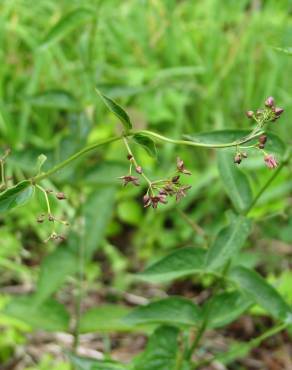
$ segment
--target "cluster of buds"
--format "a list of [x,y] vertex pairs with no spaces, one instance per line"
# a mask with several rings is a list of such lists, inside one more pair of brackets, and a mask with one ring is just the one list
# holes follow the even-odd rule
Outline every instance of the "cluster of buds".
[[131,174],[132,167],[134,164],[136,173],[144,177],[148,184],[148,188],[146,193],[143,197],[143,201],[144,207],[151,207],[155,209],[158,207],[158,204],[168,204],[168,197],[175,197],[176,201],[180,201],[184,197],[186,196],[187,192],[192,186],[186,185],[182,185],[180,182],[180,175],[191,175],[191,172],[185,168],[184,162],[181,158],[177,158],[176,166],[176,170],[174,174],[170,177],[166,179],[155,181],[150,181],[144,173],[141,167],[137,163],[135,159],[131,153],[127,157],[130,162],[129,174],[118,178],[121,179],[124,186],[131,184],[135,186],[139,186],[140,184],[139,177],[135,176]]
[[44,241],[47,242],[50,240],[58,241],[61,242],[65,240],[65,236],[56,233],[55,230],[55,224],[58,223],[67,226],[69,225],[68,221],[55,217],[51,212],[51,208],[49,199],[48,195],[53,194],[55,195],[56,199],[60,200],[64,200],[67,199],[66,195],[62,192],[54,192],[53,190],[47,189],[43,189],[41,186],[37,185],[37,186],[45,195],[45,197],[47,205],[47,213],[43,213],[39,215],[36,219],[37,223],[45,223],[43,222],[48,221],[53,224],[52,229],[50,236]]
[[[258,142],[255,144],[243,148],[246,149],[253,148],[261,150],[264,155],[264,161],[267,167],[272,169],[277,167],[278,163],[276,159],[272,154],[268,154],[264,149],[266,145],[268,139],[267,135],[262,133],[265,126],[268,122],[274,122],[279,119],[285,109],[278,107],[276,107],[274,97],[268,97],[265,102],[265,109],[258,109],[256,112],[252,111],[247,111],[246,114],[249,119],[253,119],[257,125],[252,134],[261,134],[258,138]],[[237,151],[234,158],[234,163],[239,164],[241,163],[243,159],[247,158],[247,152],[241,152],[242,147],[238,146]]]
[[180,182],[180,178],[181,174],[187,175],[191,175],[191,172],[185,168],[183,160],[177,157],[176,170],[175,174],[169,178],[161,181],[153,182],[151,187],[149,187],[147,192],[143,198],[144,207],[151,207],[156,209],[159,203],[163,204],[167,204],[168,200],[166,199],[169,197],[175,197],[177,202],[186,196],[187,192],[191,187],[190,185],[182,185]]
[[264,124],[268,122],[274,122],[278,119],[279,119],[281,115],[284,111],[284,109],[280,107],[276,107],[274,98],[272,97],[268,97],[265,102],[265,108],[256,110],[255,112],[250,110],[246,112],[246,114],[249,119],[253,119],[258,123]]

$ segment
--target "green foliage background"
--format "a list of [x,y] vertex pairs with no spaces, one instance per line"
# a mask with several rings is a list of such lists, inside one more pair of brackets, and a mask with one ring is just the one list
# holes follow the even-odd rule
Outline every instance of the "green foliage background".
[[[282,51],[292,45],[292,4],[290,0],[269,0],[265,1],[233,0],[176,1],[172,0],[69,0],[2,0],[0,4],[0,147],[12,147],[12,154],[7,162],[7,175],[19,181],[35,173],[39,154],[44,153],[48,158],[44,168],[49,168],[88,144],[110,136],[117,131],[115,118],[96,95],[96,87],[127,109],[136,129],[149,128],[175,138],[183,135],[228,128],[247,129],[251,123],[244,115],[245,110],[258,108],[267,96],[272,95],[285,109],[285,115],[271,127],[287,144],[291,146],[290,130],[292,107],[292,65],[288,50]],[[172,202],[158,211],[144,210],[141,204],[142,188],[120,188],[117,178],[127,172],[126,152],[120,143],[114,143],[75,163],[44,183],[46,187],[65,191],[69,201],[53,205],[56,214],[65,214],[72,224],[67,242],[61,251],[53,243],[43,244],[50,231],[48,224],[38,225],[34,218],[43,211],[42,198],[38,193],[30,203],[0,219],[0,262],[1,306],[10,298],[11,286],[21,286],[25,292],[32,292],[35,286],[41,287],[34,299],[46,300],[58,289],[57,299],[68,304],[68,294],[77,264],[73,251],[83,242],[94,258],[85,264],[86,290],[106,291],[109,286],[114,289],[114,298],[106,296],[105,301],[120,301],[124,292],[134,287],[130,273],[139,271],[142,263],[149,264],[179,246],[195,245],[204,247],[207,239],[212,241],[218,231],[233,216],[227,211],[231,205],[219,180],[214,151],[179,148],[169,144],[159,147],[157,160],[133,144],[133,149],[142,165],[153,178],[162,178],[175,164],[176,155],[182,157],[194,175],[188,181],[193,186],[189,196],[177,207]],[[262,267],[271,280],[275,279],[291,303],[292,297],[285,287],[292,278],[286,274],[281,285],[281,271],[286,262],[273,246],[281,244],[292,246],[291,195],[291,167],[285,169],[261,199],[252,214],[258,222],[249,241],[249,248],[241,255],[246,264]],[[18,345],[26,341],[24,333],[37,325],[33,322],[24,323],[2,313],[0,319],[3,334],[0,340],[0,363],[9,359]],[[256,154],[242,166],[250,178],[254,194],[270,176],[260,156]],[[53,281],[39,270],[45,256],[53,268],[60,262]],[[177,209],[186,211],[191,219],[203,229],[204,233],[195,233]],[[45,358],[36,369],[48,369],[51,361]],[[85,221],[84,235],[77,233],[84,217]],[[25,302],[18,303],[22,315],[26,316]],[[41,324],[55,330],[59,322]],[[57,272],[64,269],[69,277],[58,276]]]

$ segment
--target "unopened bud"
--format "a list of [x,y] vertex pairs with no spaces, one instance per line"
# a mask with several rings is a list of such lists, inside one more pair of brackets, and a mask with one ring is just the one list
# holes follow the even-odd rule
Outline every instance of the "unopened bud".
[[259,136],[259,143],[264,144],[267,142],[267,135],[263,135]]
[[50,214],[48,216],[48,220],[52,222],[53,221],[55,220],[54,216]]
[[181,176],[177,175],[173,177],[171,181],[173,181],[171,182],[175,184],[178,183],[180,177]]
[[241,155],[242,157],[246,159],[247,157],[248,159],[248,154],[246,152],[242,152]]
[[237,153],[234,158],[234,163],[239,164],[240,164],[242,160],[241,155],[240,153]]
[[39,223],[43,223],[44,221],[44,215],[43,214],[37,217],[37,222]]
[[138,174],[142,174],[143,171],[141,166],[137,166],[136,169],[135,169]]
[[272,108],[274,106],[275,102],[273,97],[268,97],[265,102],[265,106],[268,107]]
[[253,118],[254,114],[254,112],[250,110],[246,112],[246,116],[250,119]]
[[129,161],[133,159],[133,155],[129,154],[128,153],[127,158]]
[[284,109],[282,108],[277,107],[276,109],[275,107],[275,114],[278,118],[284,111]]
[[265,144],[263,143],[261,143],[258,145],[259,149],[264,149],[265,148]]
[[66,199],[66,195],[62,192],[58,192],[57,194],[56,192],[56,197],[58,200],[62,200]]

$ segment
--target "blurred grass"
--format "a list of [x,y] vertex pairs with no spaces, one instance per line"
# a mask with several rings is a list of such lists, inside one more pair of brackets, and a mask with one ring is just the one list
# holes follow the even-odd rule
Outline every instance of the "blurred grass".
[[[291,57],[274,49],[292,46],[292,2],[288,0],[206,0],[202,1],[150,0],[58,0],[2,0],[0,4],[0,148],[11,147],[14,151],[8,162],[8,174],[20,179],[34,170],[38,154],[44,153],[49,157],[47,167],[65,158],[89,142],[110,136],[116,129],[114,116],[110,115],[96,95],[96,87],[122,104],[129,112],[136,128],[150,128],[173,137],[218,129],[235,128],[247,128],[250,123],[243,113],[248,109],[255,109],[262,105],[265,98],[272,94],[286,112],[273,128],[290,146],[290,119],[292,112],[292,70]],[[103,248],[120,288],[129,284],[124,272],[130,265],[124,261],[124,255],[131,255],[130,269],[136,269],[140,259],[157,259],[164,249],[194,243],[204,246],[205,238],[196,234],[178,214],[173,204],[158,212],[139,210],[133,199],[140,199],[141,189],[119,189],[116,198],[116,205],[108,233],[112,243]],[[223,216],[229,204],[222,190],[215,167],[214,151],[179,148],[168,145],[160,147],[157,162],[132,145],[144,167],[158,179],[175,166],[175,158],[179,153],[193,173],[191,195],[182,203],[181,208],[187,210],[190,218],[201,225],[211,240],[224,222]],[[3,286],[11,282],[34,284],[36,274],[19,265],[31,261],[30,270],[38,270],[41,257],[53,247],[39,247],[48,229],[38,229],[33,222],[39,205],[35,201],[2,221],[6,249],[11,252],[3,252],[1,267],[5,272],[0,282]],[[55,177],[55,185],[69,193],[70,203],[69,216],[75,218],[74,210],[92,189],[117,182],[116,177],[125,173],[125,149],[118,143],[101,150]],[[260,219],[271,213],[282,215],[272,219],[274,232],[271,237],[286,241],[291,229],[288,198],[291,194],[291,171],[285,170],[260,202],[254,216]],[[271,174],[255,161],[254,169],[249,169],[255,193]],[[98,268],[95,272],[93,265],[87,265],[87,277],[91,281],[102,276]],[[266,221],[260,225],[263,232],[270,229],[270,223]],[[112,244],[120,250],[114,254]],[[282,234],[278,225],[285,226]]]

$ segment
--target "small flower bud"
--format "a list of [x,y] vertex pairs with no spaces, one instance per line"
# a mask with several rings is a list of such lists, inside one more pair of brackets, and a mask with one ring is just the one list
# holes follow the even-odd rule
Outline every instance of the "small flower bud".
[[246,152],[242,152],[241,154],[243,159],[244,157],[245,159],[248,158],[248,154]]
[[137,166],[136,169],[135,169],[138,174],[142,174],[143,172],[142,167],[141,166]]
[[65,194],[62,192],[58,192],[57,194],[56,192],[56,197],[58,200],[62,200],[67,199]]
[[275,102],[273,97],[268,97],[265,102],[265,106],[268,107],[272,108],[274,106]]
[[259,143],[261,144],[265,144],[267,141],[267,135],[262,135],[260,136],[259,137]]
[[246,116],[250,119],[253,118],[254,114],[254,112],[250,110],[246,112]]
[[177,184],[179,180],[180,176],[178,175],[177,175],[173,177],[171,181],[173,182],[171,183]]
[[133,159],[133,155],[129,154],[128,153],[127,158],[129,161]]
[[259,143],[258,148],[260,149],[264,149],[265,148],[265,144],[263,143]]
[[37,222],[39,223],[43,223],[45,218],[45,216],[46,215],[42,214],[41,215],[37,217]]
[[240,153],[237,153],[234,158],[234,163],[239,164],[240,164],[242,160],[241,155]]
[[284,109],[279,107],[278,107],[276,108],[275,109],[275,114],[278,118],[284,111]]
[[53,215],[49,214],[48,216],[48,220],[52,222],[55,221],[55,217]]
[[151,199],[149,195],[145,194],[143,197],[143,201],[144,207],[146,207],[150,206],[151,202]]

